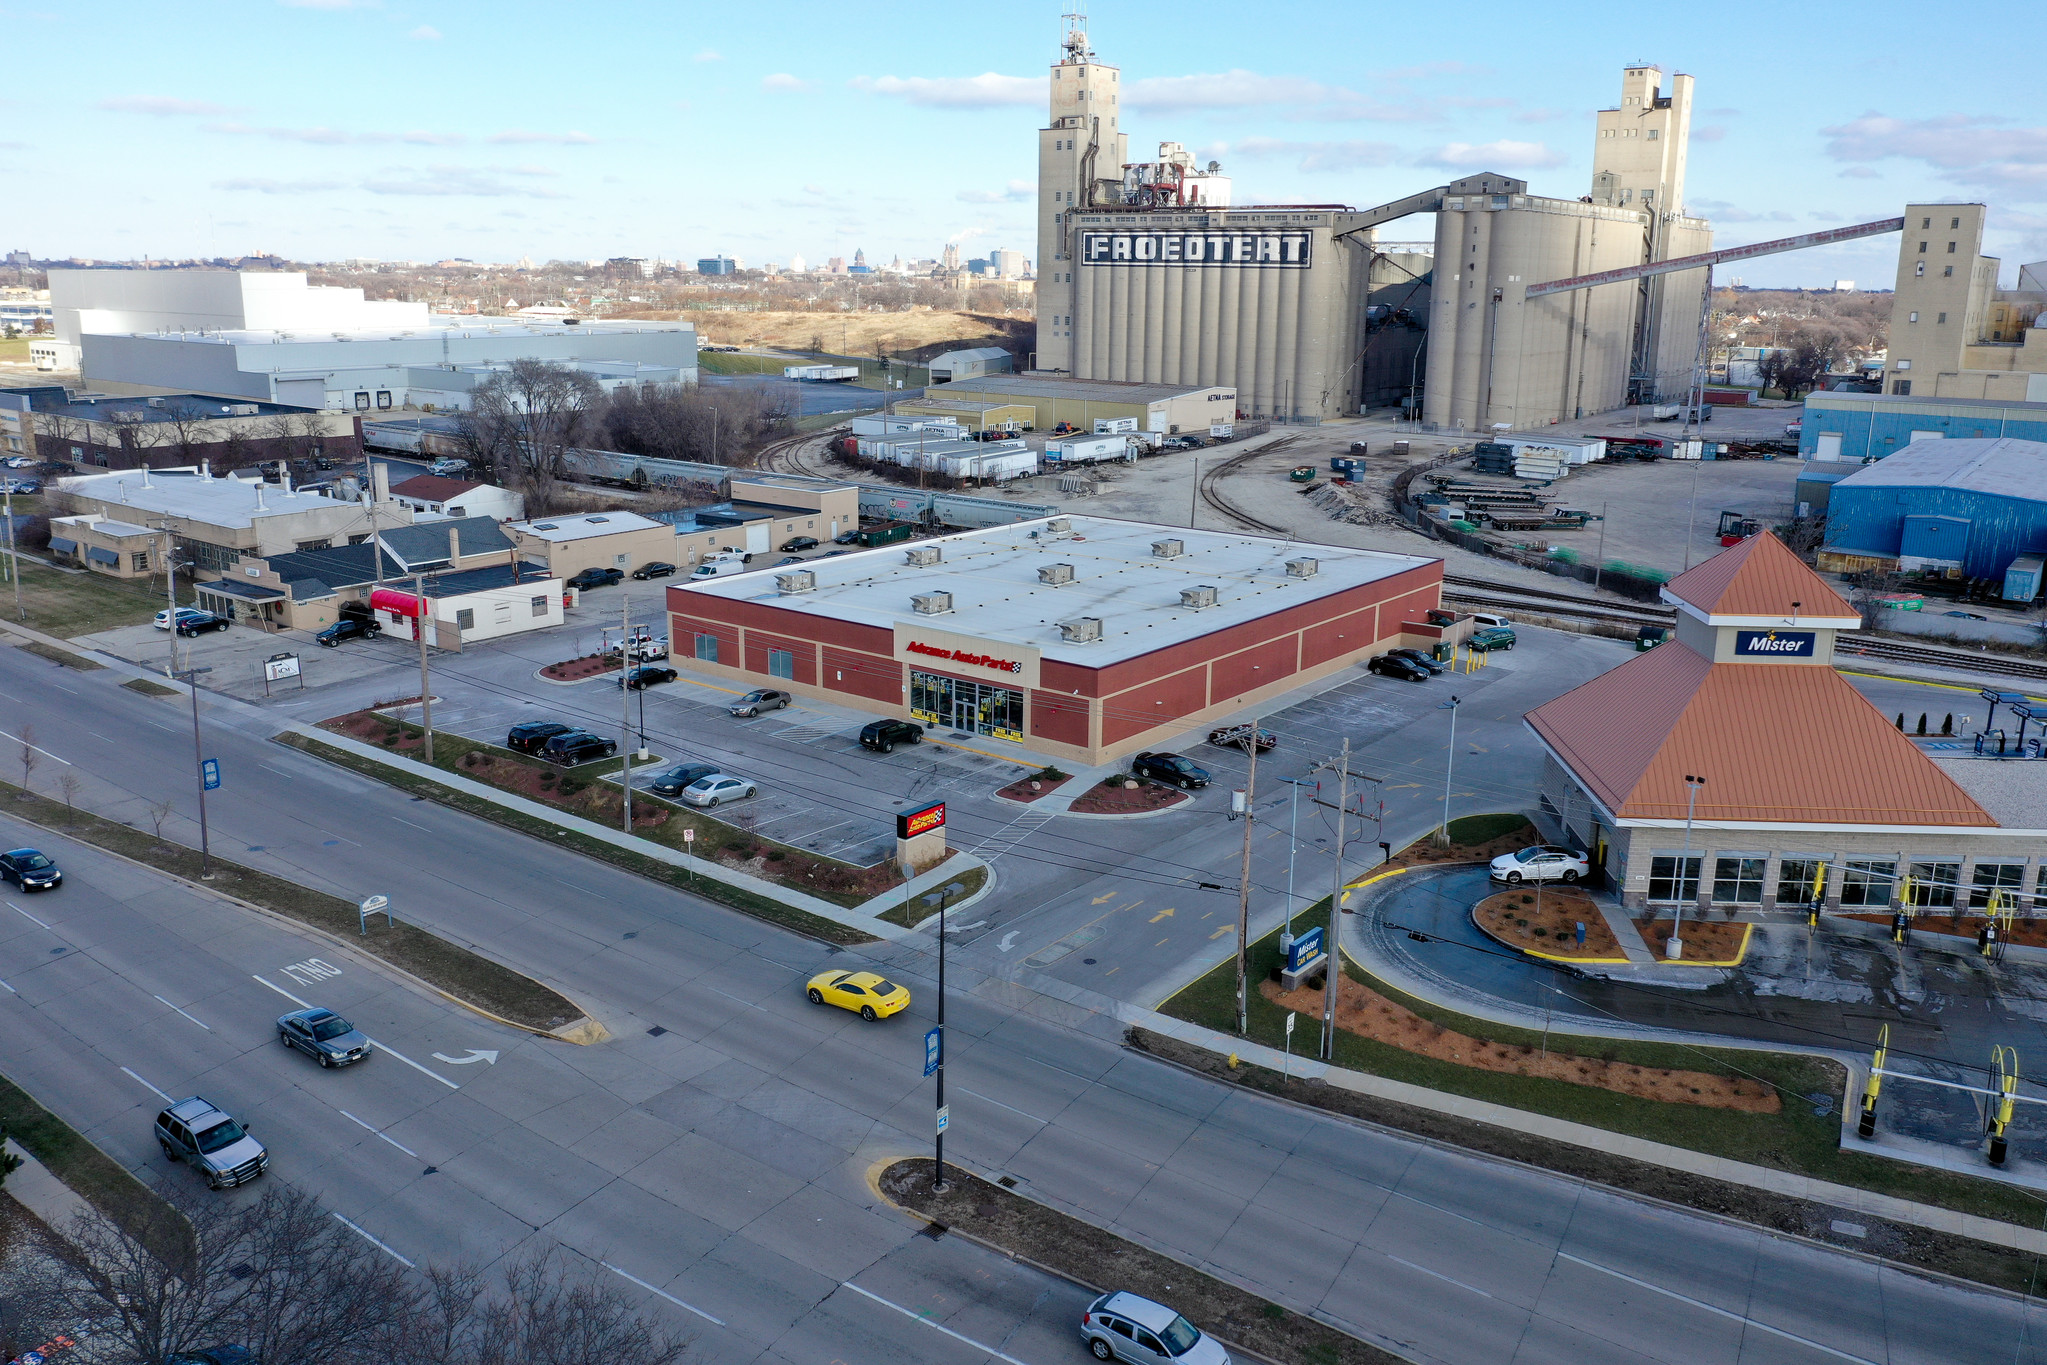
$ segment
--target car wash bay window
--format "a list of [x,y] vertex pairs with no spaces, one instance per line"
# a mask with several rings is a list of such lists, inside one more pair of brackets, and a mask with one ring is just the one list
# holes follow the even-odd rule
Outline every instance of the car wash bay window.
[[1763,855],[1716,856],[1712,902],[1723,904],[1760,905],[1762,898],[1767,857]]
[[[1697,901],[1702,856],[1697,854],[1683,859],[1675,855],[1657,855],[1652,857],[1648,897],[1651,902],[1678,902],[1691,903]],[[1680,862],[1684,865],[1681,882],[1679,871]]]

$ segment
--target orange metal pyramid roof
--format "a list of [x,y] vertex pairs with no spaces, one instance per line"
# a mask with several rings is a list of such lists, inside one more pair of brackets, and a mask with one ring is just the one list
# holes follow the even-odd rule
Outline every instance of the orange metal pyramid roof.
[[1664,594],[1682,601],[1708,616],[1789,617],[1795,612],[1801,619],[1860,618],[1855,608],[1772,534],[1763,532],[1717,554],[1665,584]]
[[1696,808],[1697,820],[1804,824],[1994,827],[1997,823],[1832,667],[1712,662],[1678,642],[1654,648],[1528,713],[1526,720],[1605,807],[1620,819],[1683,820],[1687,813],[1686,773],[1705,777]]

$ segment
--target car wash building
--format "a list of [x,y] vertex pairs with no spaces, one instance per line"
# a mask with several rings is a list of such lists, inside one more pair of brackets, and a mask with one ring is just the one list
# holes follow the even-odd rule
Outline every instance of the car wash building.
[[[1857,611],[1771,534],[1733,546],[1667,583],[1662,596],[1677,609],[1677,636],[1528,713],[1526,722],[1547,751],[1539,798],[1542,812],[1635,910],[1753,909],[1806,904],[1817,882],[1826,909],[1848,911],[1982,909],[2000,892],[2025,908],[2047,889],[2047,769],[2012,732],[1979,748],[1970,736],[1914,741],[1833,668],[1837,636],[1861,628]],[[2017,732],[2021,720],[2001,706],[1994,728]],[[1975,724],[1990,722],[1987,702],[1970,700]]]
[[1076,515],[1039,519],[670,588],[668,605],[674,653],[682,665],[751,686],[770,686],[1094,766],[1160,746],[1187,729],[1331,675],[1391,646],[1431,644],[1441,633],[1424,615],[1440,602],[1441,560]]

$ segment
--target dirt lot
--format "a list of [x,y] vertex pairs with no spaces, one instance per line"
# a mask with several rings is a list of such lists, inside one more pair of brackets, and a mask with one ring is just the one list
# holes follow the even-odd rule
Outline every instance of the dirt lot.
[[[1533,888],[1511,890],[1485,898],[1473,910],[1474,921],[1482,931],[1509,946],[1557,957],[1584,960],[1612,960],[1625,958],[1617,939],[1589,895],[1576,888],[1544,888],[1538,894]],[[1581,923],[1586,927],[1586,940],[1582,949],[1575,944],[1575,926]]]
[[1004,345],[1032,330],[1028,318],[949,311],[926,310],[894,313],[726,312],[693,312],[688,315],[704,340],[719,344],[757,345],[806,352],[814,337],[822,337],[826,348],[839,354],[872,355],[878,341],[894,356],[931,347],[949,349]]

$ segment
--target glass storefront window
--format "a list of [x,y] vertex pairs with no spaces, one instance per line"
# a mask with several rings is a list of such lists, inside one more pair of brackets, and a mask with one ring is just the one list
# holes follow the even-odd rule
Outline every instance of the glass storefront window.
[[[1815,897],[1814,884],[1826,864],[1826,860],[1816,855],[1787,855],[1780,857],[1776,897],[1776,903],[1781,908],[1810,905]],[[1823,898],[1826,889],[1823,883],[1818,890]]]
[[770,649],[768,655],[768,670],[770,676],[780,679],[794,680],[794,653],[788,650]]
[[1730,856],[1716,858],[1712,900],[1717,903],[1761,904],[1767,857]]
[[1956,892],[1960,882],[1961,866],[1959,862],[1914,861],[1907,865],[1911,879],[1911,904],[1918,908],[1952,908],[1956,902]]
[[[1696,854],[1685,859],[1675,855],[1657,855],[1652,857],[1648,897],[1651,902],[1667,902],[1680,901],[1689,904],[1697,899],[1702,856]],[[1684,865],[1681,880],[1679,869],[1680,862]]]
[[1887,907],[1890,903],[1896,870],[1895,862],[1891,860],[1863,860],[1851,859],[1844,862],[1840,899],[1842,905]]
[[965,732],[1019,741],[1024,738],[1024,696],[1020,690],[941,675],[911,671],[910,707],[913,718]]
[[1986,863],[1978,862],[1973,870],[1969,907],[1977,909],[1987,908],[1993,891],[2003,891],[2002,904],[2016,907],[2023,890],[2025,875],[2025,863]]

